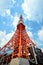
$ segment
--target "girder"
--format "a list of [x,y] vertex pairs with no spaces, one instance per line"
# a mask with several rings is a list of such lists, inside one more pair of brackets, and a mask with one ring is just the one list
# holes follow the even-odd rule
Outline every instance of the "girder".
[[[18,25],[17,25],[17,28],[11,39],[6,43],[6,45],[3,46],[2,48],[0,48],[0,65],[2,65],[2,63],[6,65],[6,63],[8,64],[8,63],[10,63],[11,60],[12,58],[21,58],[22,59],[22,58],[24,59],[24,58],[27,60],[27,59],[29,59],[29,63],[30,63],[30,65],[33,65],[34,64],[34,65],[38,65],[40,64],[43,65],[43,53],[42,52],[39,53],[39,52],[36,51],[41,51],[36,48],[35,48],[36,45],[34,43],[28,35],[26,31],[25,26],[23,22],[23,19],[21,15],[20,18]],[[10,54],[8,54],[8,52],[9,50],[12,50]],[[7,54],[6,51],[7,51]],[[36,54],[38,54],[36,55]],[[36,57],[36,56],[38,56]],[[37,63],[37,62],[39,62]],[[39,60],[39,61],[38,61]],[[23,62],[23,61],[22,61]],[[24,63],[23,64],[24,64]]]
[[7,45],[3,45],[5,46],[1,49],[0,50],[1,52],[2,50],[5,54],[7,48],[8,49],[12,49],[13,50],[12,57],[12,58],[15,57],[21,57],[28,58],[29,49],[28,51],[29,45],[28,44],[32,43],[33,47],[35,45],[28,35],[25,28],[25,25],[24,25],[22,16],[20,16],[20,18],[19,22],[17,26],[17,28],[14,34],[10,40],[5,44]]

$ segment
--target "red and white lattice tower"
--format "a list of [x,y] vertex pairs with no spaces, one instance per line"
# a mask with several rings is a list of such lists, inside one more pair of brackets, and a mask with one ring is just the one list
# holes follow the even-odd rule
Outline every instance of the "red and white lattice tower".
[[30,42],[32,45],[35,45],[28,35],[25,28],[25,24],[24,26],[22,15],[21,14],[20,19],[18,23],[17,28],[13,36],[8,42],[1,50],[3,50],[5,53],[6,48],[11,49],[13,49],[12,56],[12,58],[19,57],[28,58],[28,53],[30,52],[29,47]]

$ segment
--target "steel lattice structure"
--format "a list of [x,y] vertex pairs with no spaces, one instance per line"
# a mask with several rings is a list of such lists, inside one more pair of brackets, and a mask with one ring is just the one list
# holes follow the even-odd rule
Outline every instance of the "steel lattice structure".
[[12,54],[12,58],[17,57],[21,57],[28,58],[28,53],[30,52],[29,47],[30,42],[32,45],[35,45],[28,35],[25,28],[25,24],[24,26],[22,15],[21,14],[20,19],[18,23],[17,28],[13,36],[6,44],[5,46],[4,44],[4,47],[0,49],[0,51],[6,52],[6,49],[10,49],[8,50],[12,49],[13,50]]

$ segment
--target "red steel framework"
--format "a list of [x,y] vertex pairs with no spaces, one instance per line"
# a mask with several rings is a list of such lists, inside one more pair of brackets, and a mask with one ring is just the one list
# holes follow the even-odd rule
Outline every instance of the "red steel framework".
[[12,38],[8,41],[4,47],[0,49],[0,51],[6,52],[6,49],[12,49],[13,50],[12,54],[12,58],[19,57],[28,58],[28,54],[30,51],[29,46],[30,42],[32,45],[35,45],[33,41],[31,40],[26,31],[25,26],[23,22],[23,19],[21,14],[19,22],[17,26],[17,28]]

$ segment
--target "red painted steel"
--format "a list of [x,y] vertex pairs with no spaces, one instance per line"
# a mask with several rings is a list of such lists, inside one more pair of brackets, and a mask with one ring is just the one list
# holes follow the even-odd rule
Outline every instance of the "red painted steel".
[[19,57],[28,58],[29,49],[29,45],[30,43],[34,45],[35,45],[28,35],[25,28],[25,24],[24,26],[22,15],[21,14],[19,22],[17,26],[17,28],[13,36],[8,42],[9,43],[5,43],[7,44],[0,50],[3,50],[5,53],[6,49],[6,48],[11,49],[13,49],[12,56],[12,58]]

